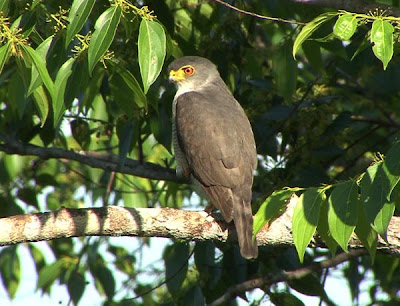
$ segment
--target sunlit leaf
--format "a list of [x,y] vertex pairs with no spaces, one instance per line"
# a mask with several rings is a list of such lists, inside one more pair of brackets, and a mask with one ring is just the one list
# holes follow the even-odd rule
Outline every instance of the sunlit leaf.
[[373,22],[372,26],[370,39],[373,44],[372,48],[375,55],[378,59],[382,61],[384,70],[386,70],[387,66],[391,59],[393,55],[393,46],[394,42],[393,35],[394,29],[393,25],[389,22],[385,20],[381,19],[377,19]]
[[43,86],[39,86],[33,93],[34,100],[37,111],[38,109],[39,116],[41,120],[41,126],[42,128],[45,123],[49,113],[49,106],[51,102],[49,99]]
[[299,256],[301,262],[303,262],[304,255],[305,251],[311,240],[314,234],[318,224],[320,210],[322,203],[325,199],[325,194],[320,190],[312,188],[302,194],[298,200],[293,213],[292,222],[292,231],[294,243]]
[[285,189],[283,190],[276,191],[266,199],[259,209],[254,217],[253,234],[253,238],[260,231],[265,224],[277,218],[282,215],[286,208],[288,202],[294,192],[290,190]]
[[329,198],[329,203],[330,205],[328,213],[328,220],[330,232],[335,240],[336,240],[343,250],[347,251],[349,239],[357,223],[358,197],[358,187],[355,181],[350,180],[346,182],[338,184],[333,190]]
[[71,7],[68,17],[69,21],[69,24],[67,28],[66,37],[65,43],[67,47],[73,37],[80,31],[87,20],[89,16],[96,1],[94,0],[74,0]]
[[164,61],[166,53],[166,38],[164,30],[161,24],[156,21],[154,21],[143,19],[140,24],[138,42],[138,54],[140,70],[145,94],[151,85],[157,78],[161,71]]
[[46,67],[46,63],[45,61],[34,49],[27,45],[21,45],[22,49],[24,50],[25,54],[24,56],[29,56],[29,57],[37,70],[46,88],[49,92],[52,97],[54,96],[54,85]]
[[[35,65],[33,65],[31,71],[31,81],[29,85],[27,96],[31,95],[34,90],[38,87],[43,84],[43,81],[39,72]],[[49,51],[49,50],[54,38],[54,36],[50,36],[39,45],[35,50],[38,56],[45,60],[47,56]]]
[[88,53],[88,59],[89,73],[92,74],[94,67],[101,58],[109,48],[113,40],[122,14],[122,10],[120,6],[113,6],[104,11],[97,20],[95,26],[95,30],[91,38]]
[[75,61],[75,58],[70,58],[62,65],[57,74],[55,81],[55,87],[53,101],[54,121],[54,125],[56,126],[61,116],[65,109],[64,98],[66,85],[69,78],[72,72],[72,67]]
[[335,24],[334,29],[334,33],[339,39],[344,40],[348,40],[352,37],[355,32],[357,28],[357,24],[358,24],[355,14],[349,14],[347,13],[339,17]]
[[304,26],[301,31],[296,38],[296,39],[293,46],[293,51],[292,53],[294,58],[295,58],[298,51],[301,46],[305,40],[306,40],[322,25],[334,17],[338,15],[338,13],[336,12],[328,12],[318,16]]
[[10,41],[8,42],[0,48],[0,75],[3,69],[5,64],[8,60],[11,55],[11,43]]

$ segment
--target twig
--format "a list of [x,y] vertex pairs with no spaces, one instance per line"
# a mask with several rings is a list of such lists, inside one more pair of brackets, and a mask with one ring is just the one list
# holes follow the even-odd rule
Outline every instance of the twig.
[[10,154],[27,155],[36,156],[45,159],[51,158],[73,160],[90,166],[96,168],[123,173],[150,179],[177,182],[183,182],[178,179],[173,169],[168,169],[159,165],[148,162],[140,163],[138,160],[126,159],[122,166],[117,156],[109,154],[95,154],[87,152],[82,152],[78,153],[71,150],[67,150],[59,148],[46,148],[29,144],[24,144],[15,140],[7,139],[4,143],[0,144],[0,151]]
[[244,282],[230,287],[226,292],[226,293],[211,303],[210,306],[220,305],[234,298],[243,292],[251,290],[256,288],[260,288],[274,284],[280,282],[285,282],[290,280],[299,279],[307,275],[321,270],[327,268],[334,267],[344,262],[356,257],[366,255],[369,253],[364,249],[355,249],[347,253],[342,253],[330,259],[327,259],[321,262],[315,263],[303,268],[298,269],[293,271],[283,271],[273,276],[270,275],[250,280]]
[[254,17],[261,19],[272,21],[275,21],[290,24],[301,25],[305,25],[306,23],[295,21],[286,20],[281,18],[273,17],[266,16],[255,13],[254,13],[240,9],[232,5],[221,0],[212,0],[219,3],[231,9],[240,13]]

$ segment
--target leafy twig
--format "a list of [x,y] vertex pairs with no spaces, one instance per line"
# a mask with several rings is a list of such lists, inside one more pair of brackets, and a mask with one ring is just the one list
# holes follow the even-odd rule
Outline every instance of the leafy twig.
[[332,258],[324,260],[324,261],[312,264],[306,267],[291,271],[283,271],[273,276],[269,275],[262,277],[254,279],[249,280],[239,284],[232,286],[228,288],[225,294],[220,297],[210,304],[210,306],[220,305],[234,298],[243,292],[251,290],[256,288],[260,288],[274,284],[280,282],[286,282],[290,280],[299,279],[307,275],[321,270],[327,268],[334,267],[344,262],[360,256],[366,255],[369,253],[364,249],[355,249],[347,253],[342,253]]

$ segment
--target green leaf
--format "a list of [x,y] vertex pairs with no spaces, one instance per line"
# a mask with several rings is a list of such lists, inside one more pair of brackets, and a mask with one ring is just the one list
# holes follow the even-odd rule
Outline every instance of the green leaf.
[[55,87],[53,99],[54,122],[54,126],[56,126],[65,109],[64,98],[66,85],[69,78],[72,72],[72,67],[75,61],[75,58],[70,58],[62,65],[58,72],[54,83]]
[[157,78],[161,71],[164,61],[166,53],[166,38],[164,28],[156,21],[142,19],[139,30],[138,45],[138,54],[140,70],[145,94],[151,85]]
[[[369,167],[365,173],[360,183],[361,195],[361,199],[364,205],[367,220],[370,224],[374,224],[378,214],[380,213],[386,203],[392,203],[391,195],[398,182],[399,177],[393,176],[387,168],[387,164],[380,162]],[[382,215],[378,217],[382,219]],[[391,163],[392,156],[389,162]],[[394,154],[396,151],[393,151]]]
[[303,262],[305,251],[311,240],[314,234],[318,224],[319,217],[321,205],[326,198],[324,192],[318,189],[314,188],[310,188],[300,196],[299,200],[298,200],[293,213],[292,222],[292,230],[294,243],[299,256],[300,261]]
[[95,73],[93,75],[90,79],[85,89],[82,101],[82,105],[86,108],[88,109],[92,108],[93,103],[95,102],[98,95],[99,95],[100,87],[103,81],[105,70],[101,67],[99,67],[95,69]]
[[312,296],[326,296],[326,291],[325,293],[324,287],[321,283],[320,279],[315,275],[313,274],[308,274],[303,277],[299,278],[295,278],[291,280],[288,281],[288,285],[292,288],[301,293],[305,295]]
[[1,11],[3,16],[7,16],[8,15],[9,9],[10,0],[1,0],[0,3],[0,11]]
[[276,191],[266,199],[259,209],[254,217],[253,239],[256,235],[262,228],[266,223],[270,222],[275,219],[282,215],[286,208],[288,202],[294,192],[291,190],[286,189],[282,190]]
[[372,228],[370,224],[367,220],[364,208],[361,200],[358,205],[358,219],[356,227],[355,232],[358,238],[359,238],[363,245],[368,251],[371,257],[372,261],[374,261],[378,239],[377,238],[377,234]]
[[371,32],[371,42],[374,44],[372,48],[375,55],[378,59],[382,61],[384,70],[385,70],[393,55],[393,43],[394,45],[393,36],[394,28],[391,23],[382,19],[378,19],[373,22]]
[[65,270],[65,260],[61,259],[59,259],[53,263],[44,267],[40,270],[38,279],[37,284],[37,289],[41,289],[45,292],[46,292],[56,279],[60,277],[62,272]]
[[328,247],[332,255],[335,255],[337,248],[338,244],[332,236],[329,229],[328,217],[329,205],[328,201],[323,201],[321,206],[319,220],[317,228],[318,235],[321,237]]
[[69,295],[73,301],[74,305],[78,305],[78,303],[82,296],[84,292],[86,283],[84,276],[80,273],[73,270],[68,279],[67,287]]
[[44,59],[33,49],[30,46],[26,45],[21,45],[21,46],[23,50],[26,54],[23,56],[29,56],[29,57],[37,70],[46,88],[49,92],[52,97],[54,96],[54,85],[46,67],[46,63]]
[[41,120],[41,127],[43,127],[47,119],[49,112],[49,106],[51,102],[50,100],[49,102],[48,96],[43,86],[38,86],[33,93],[33,96],[36,108],[38,110],[39,116]]
[[94,68],[97,63],[105,53],[110,46],[113,40],[119,23],[121,18],[122,10],[120,6],[109,7],[105,12],[103,12],[97,20],[95,26],[95,30],[91,38],[88,50],[88,62],[89,70],[90,76]]
[[73,2],[68,16],[69,22],[66,33],[65,47],[67,47],[71,41],[74,36],[81,30],[88,18],[90,14],[95,3],[95,0],[74,0]]
[[18,288],[20,281],[21,277],[21,273],[19,257],[17,253],[17,246],[11,246],[3,249],[0,253],[0,276],[3,284],[11,300],[14,298]]
[[89,124],[84,120],[80,119],[76,119],[76,120],[71,121],[70,125],[73,138],[74,138],[81,147],[81,148],[85,150],[87,149],[89,144],[90,144],[90,131]]
[[334,26],[334,33],[339,39],[344,40],[349,40],[353,35],[354,34],[358,24],[358,22],[355,14],[349,14],[347,13],[339,17]]
[[289,293],[280,292],[276,293],[272,292],[268,294],[268,295],[273,305],[283,305],[300,306],[304,306],[305,304],[298,298],[294,295]]
[[182,305],[188,305],[199,306],[206,305],[205,299],[203,294],[202,289],[198,283],[187,290],[183,298],[179,300],[181,306]]
[[387,198],[389,201],[392,192],[397,185],[400,180],[400,158],[399,160],[400,152],[400,141],[398,141],[392,146],[388,152],[384,161],[384,166],[383,166],[389,181],[390,189]]
[[[89,74],[88,70],[87,57],[79,57],[77,58],[73,67],[72,68],[72,73],[68,81],[65,93],[65,104],[68,109],[74,100],[76,98],[85,91],[89,82]],[[78,98],[81,100],[81,97]]]
[[188,268],[189,246],[187,243],[173,243],[175,244],[166,247],[163,256],[165,264],[166,274],[165,278],[168,290],[173,298],[177,298],[181,292],[181,287],[186,275]]
[[318,71],[322,71],[324,69],[324,65],[322,60],[320,44],[314,41],[308,40],[309,41],[305,41],[302,45],[302,48],[305,56],[312,67]]
[[32,11],[37,5],[41,3],[42,0],[33,0],[31,6]]
[[11,77],[8,84],[8,97],[10,101],[10,108],[14,113],[18,115],[19,118],[22,118],[26,108],[28,100],[25,96],[24,83],[20,71],[16,70]]
[[3,69],[5,64],[8,60],[11,55],[11,43],[9,40],[7,43],[0,48],[0,75]]
[[386,202],[378,213],[376,217],[372,226],[375,231],[387,242],[387,229],[389,225],[391,219],[394,213],[395,207],[395,206],[394,202]]
[[46,265],[45,261],[45,257],[41,251],[41,250],[36,247],[34,243],[27,244],[30,251],[31,256],[35,266],[36,273],[38,274],[41,269]]
[[138,121],[133,119],[127,120],[122,122],[120,121],[118,122],[117,133],[119,140],[119,144],[118,146],[119,150],[118,154],[120,159],[119,162],[122,167],[129,153],[133,148],[133,144],[137,143],[137,140],[139,136],[138,132]]
[[[31,79],[28,90],[27,95],[27,96],[31,95],[34,90],[35,92],[35,89],[43,84],[43,81],[35,65],[33,65],[31,71]],[[38,56],[39,56],[43,59],[46,59],[47,56],[51,45],[53,41],[54,36],[50,36],[39,45],[35,50]]]
[[128,70],[121,66],[122,65],[111,64],[115,70],[110,79],[110,86],[114,97],[121,108],[128,117],[137,117],[137,109],[135,105],[139,108],[147,110],[147,99],[136,79]]
[[343,250],[347,251],[348,244],[350,237],[354,230],[357,223],[358,195],[358,187],[355,181],[351,180],[337,185],[333,190],[329,198],[330,207],[328,213],[328,222],[330,231],[334,239],[336,240]]
[[336,12],[328,12],[318,16],[304,26],[298,36],[297,36],[293,46],[293,58],[295,58],[298,51],[301,46],[305,40],[306,40],[324,23],[328,21],[334,17],[338,15],[338,13]]
[[115,280],[113,275],[111,271],[106,267],[102,264],[98,263],[91,271],[96,280],[99,281],[99,282],[107,297],[110,301],[112,299],[115,293]]
[[37,194],[35,190],[31,187],[24,187],[17,190],[17,197],[28,205],[31,205],[39,209],[39,207],[37,199]]
[[272,69],[273,69],[274,78],[277,90],[280,96],[284,97],[286,101],[291,102],[294,93],[296,88],[297,74],[297,65],[290,53],[290,51],[292,48],[292,42],[288,40],[285,44],[281,45],[278,52],[274,52]]

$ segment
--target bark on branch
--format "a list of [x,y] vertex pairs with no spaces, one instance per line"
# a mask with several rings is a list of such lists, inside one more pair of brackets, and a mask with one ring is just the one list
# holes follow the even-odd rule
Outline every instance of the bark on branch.
[[[22,215],[0,218],[0,245],[8,245],[26,242],[83,236],[125,236],[148,237],[166,237],[189,241],[201,241],[210,240],[224,242],[232,242],[236,241],[234,225],[225,223],[219,214],[208,215],[202,211],[187,211],[169,208],[130,208],[114,206],[99,208],[69,209],[65,208],[51,212]],[[289,208],[282,216],[273,222],[270,228],[265,228],[256,236],[260,246],[265,245],[281,247],[293,246],[293,241],[291,233],[291,216],[294,205],[290,203]],[[378,245],[378,250],[395,255],[400,255],[400,217],[393,217],[388,230],[388,244],[381,240]],[[362,247],[361,242],[354,236],[349,243],[351,247]],[[320,239],[316,238],[311,244],[315,247],[326,247]]]

